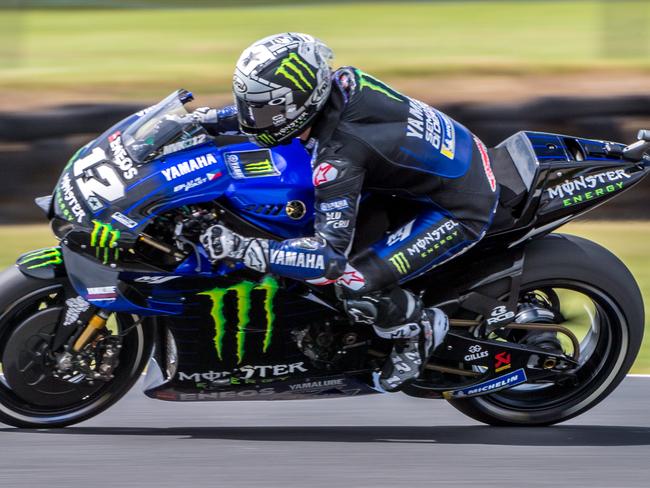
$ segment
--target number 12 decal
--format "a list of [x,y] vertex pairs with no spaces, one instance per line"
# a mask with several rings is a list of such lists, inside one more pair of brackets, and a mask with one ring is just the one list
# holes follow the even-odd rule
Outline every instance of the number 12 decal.
[[[107,160],[106,154],[104,150],[100,148],[95,148],[89,155],[74,162],[73,170],[77,185],[81,193],[86,200],[94,196],[99,197],[109,202],[115,201],[125,196],[124,186],[115,169]],[[86,171],[93,169],[93,174],[90,178],[86,179]]]

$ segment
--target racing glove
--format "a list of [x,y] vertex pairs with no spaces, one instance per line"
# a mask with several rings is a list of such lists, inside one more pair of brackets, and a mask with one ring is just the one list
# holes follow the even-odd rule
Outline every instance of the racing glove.
[[207,252],[212,264],[221,260],[228,259],[241,262],[247,267],[256,271],[264,273],[268,270],[268,242],[266,239],[248,238],[243,237],[224,226],[217,224],[207,229],[200,237],[200,241]]
[[193,121],[200,124],[213,136],[224,135],[242,135],[240,130],[235,106],[227,106],[220,109],[205,107],[201,107],[194,110],[190,115]]
[[218,110],[213,108],[207,107],[199,107],[190,114],[193,120],[201,124],[217,124],[219,120]]

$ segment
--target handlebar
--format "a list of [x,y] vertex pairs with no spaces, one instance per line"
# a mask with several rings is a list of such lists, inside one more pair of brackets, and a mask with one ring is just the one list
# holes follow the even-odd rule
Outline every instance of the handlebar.
[[638,141],[624,148],[622,154],[623,158],[631,161],[640,162],[646,157],[646,153],[650,153],[650,130],[639,130],[637,137]]

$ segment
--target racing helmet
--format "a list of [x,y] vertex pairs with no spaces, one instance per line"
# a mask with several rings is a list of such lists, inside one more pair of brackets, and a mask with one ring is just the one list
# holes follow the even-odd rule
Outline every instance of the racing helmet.
[[242,131],[251,137],[254,142],[263,147],[268,147],[289,142],[305,130],[313,121],[327,100],[331,90],[331,73],[328,61],[333,57],[332,52],[324,43],[309,35],[298,33],[282,33],[263,38],[244,50],[237,63],[233,79],[233,91],[237,107],[239,123]]

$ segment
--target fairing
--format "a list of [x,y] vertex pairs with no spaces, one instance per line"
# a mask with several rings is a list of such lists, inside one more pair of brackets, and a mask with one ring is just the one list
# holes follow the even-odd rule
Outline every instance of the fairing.
[[189,98],[181,90],[159,104],[123,120],[80,150],[67,165],[54,191],[55,215],[91,232],[97,222],[109,225],[120,233],[120,238],[134,238],[154,218],[162,212],[185,205],[219,200],[255,226],[281,238],[297,237],[308,233],[312,224],[312,215],[287,212],[289,202],[298,202],[308,210],[314,204],[309,155],[298,141],[272,149],[263,149],[249,142],[220,147],[187,115],[182,103]]

